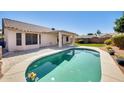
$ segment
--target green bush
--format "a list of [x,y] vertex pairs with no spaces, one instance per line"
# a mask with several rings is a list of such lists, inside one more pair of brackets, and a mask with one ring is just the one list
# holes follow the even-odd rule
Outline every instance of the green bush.
[[114,45],[120,48],[124,48],[124,34],[116,34],[118,35],[114,35],[112,38],[112,42],[113,40]]
[[112,44],[112,39],[108,39],[104,41],[104,44],[108,45]]
[[106,49],[109,50],[113,48],[111,46],[107,46]]

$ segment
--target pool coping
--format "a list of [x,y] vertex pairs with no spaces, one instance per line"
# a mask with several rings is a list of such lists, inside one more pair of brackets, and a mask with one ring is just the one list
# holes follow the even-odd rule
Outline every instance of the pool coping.
[[[79,46],[81,47],[76,47],[77,48],[82,48],[91,49],[99,52],[100,53],[101,67],[101,82],[123,82],[124,80],[124,75],[116,63],[110,55],[106,52],[96,47],[91,47]],[[4,76],[0,81],[3,82],[26,82],[25,75],[26,70],[29,65],[36,60],[42,57],[43,57],[53,54],[66,50],[73,48],[75,47],[72,47],[70,48],[69,48],[53,51],[48,53],[44,53],[41,55],[37,55],[24,61],[24,62],[19,63],[13,66]],[[11,77],[9,77],[9,80],[7,76],[8,76],[11,75]]]
[[108,52],[107,54],[107,52],[95,47],[89,47],[87,48],[93,49],[99,52],[100,53],[101,65],[101,82],[124,82],[124,74],[123,73],[118,66],[118,65],[110,55]]

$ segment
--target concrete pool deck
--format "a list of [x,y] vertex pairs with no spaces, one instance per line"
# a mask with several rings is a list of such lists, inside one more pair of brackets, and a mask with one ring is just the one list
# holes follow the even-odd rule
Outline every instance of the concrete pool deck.
[[[4,74],[4,75],[0,80],[2,82],[26,82],[25,76],[25,72],[27,68],[31,62],[41,57],[51,54],[56,53],[60,51],[62,51],[73,47],[70,47],[60,48],[55,47],[51,48],[53,47],[49,48],[39,49],[27,51],[21,52],[14,52],[7,55],[2,59],[3,61],[2,71]],[[124,80],[124,75],[116,63],[108,53],[98,48],[94,47],[81,47],[84,48],[93,49],[99,52],[100,52],[101,62],[101,82],[123,82]]]

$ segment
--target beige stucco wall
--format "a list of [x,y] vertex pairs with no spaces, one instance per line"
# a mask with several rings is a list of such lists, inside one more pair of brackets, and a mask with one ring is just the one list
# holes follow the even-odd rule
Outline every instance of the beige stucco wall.
[[58,45],[57,44],[57,34],[48,34],[42,33],[41,36],[41,47],[48,46]]
[[[9,51],[13,51],[26,50],[30,49],[39,48],[39,35],[38,38],[38,44],[34,45],[25,45],[25,32],[19,31],[13,31],[6,29],[5,32],[6,34],[5,35],[6,39],[5,39],[7,47]],[[16,43],[16,33],[22,33],[22,45],[21,46],[17,46]],[[36,33],[35,32],[35,34],[36,34]]]
[[[25,45],[25,35],[27,32],[18,31],[14,31],[6,29],[5,30],[5,35],[6,39],[5,39],[7,47],[6,48],[10,51],[15,51],[26,50],[38,48],[46,46],[50,46],[57,45],[57,34],[52,34],[46,33],[48,34],[41,33],[36,33],[34,34],[38,34],[38,44],[32,45]],[[16,33],[22,33],[22,45],[21,46],[17,46],[16,43]],[[39,34],[41,35],[41,44],[39,44]],[[30,33],[32,33],[31,31]]]

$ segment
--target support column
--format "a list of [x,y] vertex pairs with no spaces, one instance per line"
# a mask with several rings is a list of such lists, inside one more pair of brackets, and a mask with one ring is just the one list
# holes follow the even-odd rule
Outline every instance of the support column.
[[39,39],[39,32],[37,35],[37,43],[40,48]]
[[26,33],[22,33],[22,45],[24,51],[26,47]]
[[73,34],[72,39],[72,45],[76,44],[75,43],[75,36]]
[[58,46],[61,47],[62,47],[62,34],[63,33],[59,32],[58,37],[59,41],[58,39],[59,43]]

